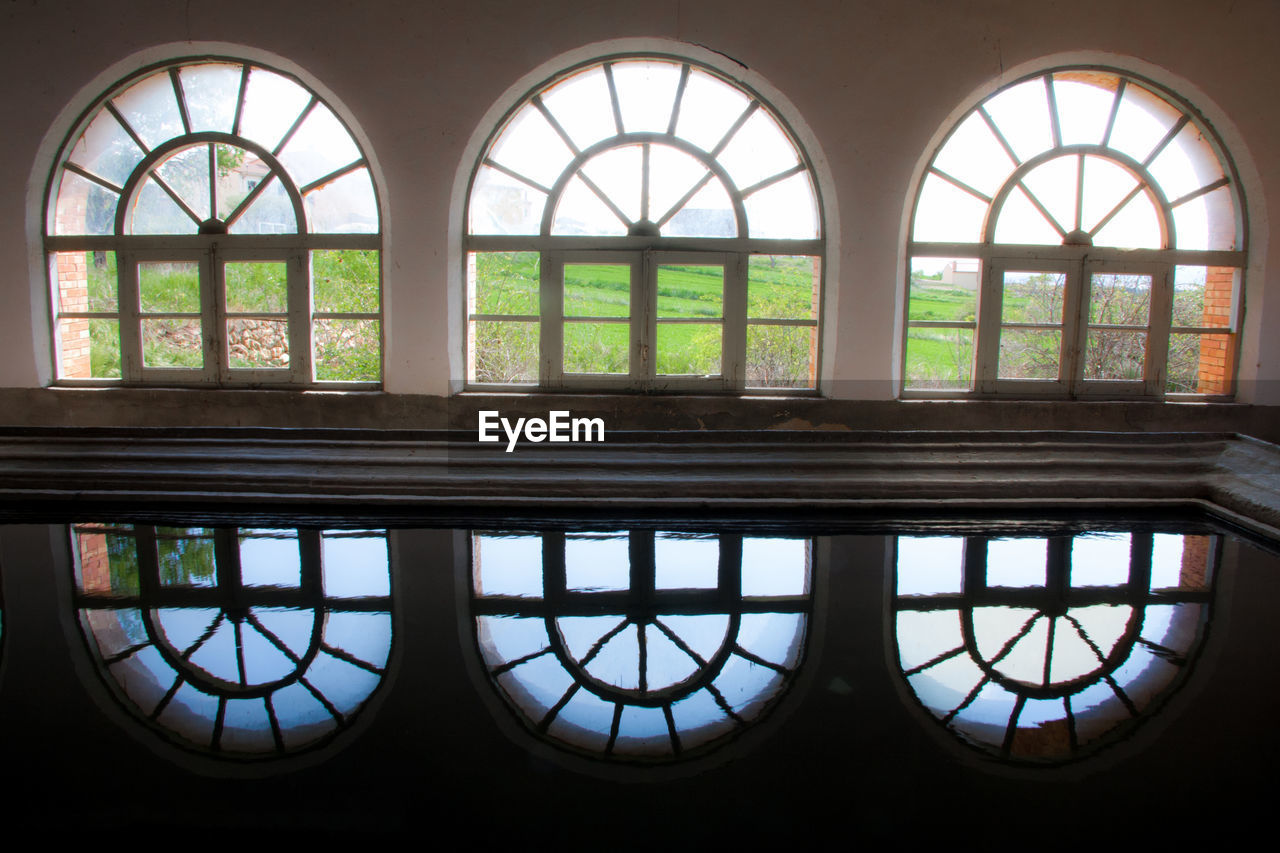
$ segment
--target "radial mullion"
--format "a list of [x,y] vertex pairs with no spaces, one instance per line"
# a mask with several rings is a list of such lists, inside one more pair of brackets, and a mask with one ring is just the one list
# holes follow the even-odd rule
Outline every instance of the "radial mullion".
[[908,678],[952,658],[966,650],[966,646],[962,645],[943,653],[918,666],[904,672],[903,676]]
[[681,68],[680,78],[678,83],[669,123],[666,134],[674,136],[677,125],[683,97],[686,89],[687,83],[691,73],[691,67],[688,63],[684,63]]
[[217,219],[217,171],[216,144],[212,142],[207,143],[209,167],[209,181],[210,219]]
[[1021,713],[1025,706],[1026,698],[1024,695],[1018,695],[1014,708],[1010,715],[1001,749],[1002,753],[1007,755],[1011,752],[1013,741],[1017,731],[1017,721]]
[[381,675],[383,670],[375,665],[351,654],[340,648],[332,646],[329,643],[321,642],[321,649],[330,655],[351,665],[369,672],[376,675]]
[[651,147],[649,143],[643,143],[642,148],[641,201],[641,207],[640,220],[648,220],[650,212],[650,201],[649,197],[650,179]]
[[276,172],[271,172],[253,188],[228,216],[224,223],[229,227],[238,220],[241,216],[265,190],[270,183],[276,178]]
[[1047,75],[1043,78],[1048,104],[1052,142],[1054,148],[1062,148],[1061,128],[1053,82],[1052,75]]
[[993,667],[1010,654],[1014,646],[1028,634],[1034,624],[1043,614],[1037,612],[1032,616],[1016,634],[1011,637],[1001,649],[997,655],[991,659],[990,664]]
[[576,174],[579,179],[604,203],[617,218],[629,228],[633,223],[609,197],[586,175],[584,171],[580,170]]
[[735,712],[721,693],[717,687],[713,683],[707,685],[706,688],[722,711],[736,723],[740,725],[745,725],[745,721]]
[[1044,216],[1052,227],[1057,231],[1060,236],[1065,238],[1067,232],[1057,221],[1056,219],[1040,201],[1026,184],[1025,181],[1019,181],[1018,186],[1036,209]]
[[242,624],[240,620],[233,620],[234,637],[239,681],[242,687],[247,686],[247,681],[245,661],[243,647]]
[[72,162],[68,161],[63,164],[64,170],[70,171],[119,195],[123,192],[122,187],[117,186],[109,181],[94,174]]
[[637,624],[638,658],[638,688],[641,693],[648,693],[648,680],[647,676],[648,660],[647,635],[646,626]]
[[1117,697],[1134,718],[1138,717],[1140,713],[1134,704],[1131,699],[1117,683],[1111,674],[1106,674],[1104,678]]
[[246,64],[242,67],[241,76],[231,134],[236,136],[240,135],[240,129],[246,97],[248,81],[250,72],[250,66]]
[[567,689],[557,702],[551,707],[537,724],[536,728],[540,732],[545,732],[552,723],[558,714],[571,699],[582,685],[576,681],[567,688]]
[[299,194],[304,195],[366,165],[364,158],[362,157],[329,173],[307,184],[299,189]]
[[531,102],[539,111],[576,158],[580,155],[581,151],[558,120],[546,106],[540,95],[534,95]]
[[192,132],[189,114],[177,67],[169,69],[169,74],[171,82],[176,98],[181,120],[183,126],[184,134],[189,134]]
[[1077,154],[1077,187],[1074,229],[1072,230],[1078,231],[1082,229],[1083,204],[1084,182],[1084,154]]
[[940,719],[945,724],[950,724],[952,719],[971,704],[984,687],[989,683],[990,679],[989,675],[984,674],[983,676],[964,698],[962,702]]
[[666,637],[683,652],[689,656],[696,662],[699,667],[705,667],[708,663],[691,648],[675,633],[667,626],[658,619],[655,618],[653,622]]
[[1048,686],[1050,683],[1052,660],[1057,619],[1052,617],[1048,617],[1048,627],[1046,641],[1042,682],[1042,686]]
[[206,642],[211,638],[225,617],[225,612],[220,610],[202,635],[195,640],[190,646],[181,653],[180,660],[188,660]]
[[285,752],[285,746],[282,733],[274,707],[271,699],[271,695],[266,695],[263,699],[272,733],[273,741],[277,751],[281,753]]
[[1159,156],[1178,134],[1189,122],[1191,118],[1186,114],[1182,114],[1179,119],[1170,129],[1142,163],[1143,168],[1148,168],[1153,161]]
[[139,148],[146,154],[151,153],[149,148],[122,114],[117,110],[112,101],[109,100],[105,102],[104,107],[116,120]]
[[682,746],[672,712],[670,703],[663,704],[663,712],[667,725],[669,737],[674,754],[679,755],[682,751]]
[[1105,147],[1109,147],[1111,136],[1127,85],[1127,80],[1121,76],[1112,104],[1101,144]]
[[1147,185],[1145,181],[1140,181],[1121,201],[1088,232],[1090,237],[1093,237],[1104,227],[1128,204],[1142,191],[1146,189]]
[[733,652],[753,663],[765,667],[781,674],[786,674],[787,670],[785,667],[767,660],[751,652],[735,642],[732,648]]
[[538,651],[527,654],[519,658],[507,661],[495,667],[490,670],[490,676],[496,677],[505,673],[524,663],[528,662],[551,652],[551,648],[548,646]]
[[483,160],[483,164],[500,172],[533,188],[549,195],[551,194],[551,189],[487,157]]
[[271,153],[278,157],[280,153],[287,145],[303,122],[304,122],[319,102],[317,97],[313,95],[308,103],[299,114],[281,139]]
[[197,215],[174,189],[153,169],[149,174],[151,178],[179,207],[198,226],[204,221]]
[[1169,205],[1171,209],[1200,197],[1222,187],[1229,185],[1230,182],[1228,178],[1224,176],[1196,190],[1190,192],[1173,201]]
[[620,720],[623,709],[623,705],[616,702],[611,722],[609,738],[606,745],[605,752],[607,755],[612,753],[617,737],[620,725]]
[[105,667],[109,667],[135,654],[139,651],[151,645],[152,641],[146,641],[129,647],[103,659],[103,663]]
[[[792,176],[803,172],[807,170],[806,164],[798,163],[796,165],[764,179],[742,190],[740,195],[745,198],[759,191],[775,184]],[[988,204],[991,199],[987,199]]]
[[970,185],[935,167],[930,167],[930,172],[940,178],[983,202],[989,206],[993,199]]
[[183,674],[179,673],[171,686],[148,716],[151,721],[157,720],[171,701],[176,693],[185,682],[185,678]]
[[322,705],[331,716],[341,725],[345,720],[345,717],[328,699],[320,690],[313,685],[304,677],[300,677],[298,680]]
[[604,74],[606,79],[617,136],[624,134],[624,128],[620,110],[620,104],[612,69],[613,64],[606,62],[603,66]]
[[301,664],[301,659],[290,649],[271,631],[265,627],[250,610],[246,617],[252,626],[283,654],[296,666]]
[[701,179],[696,182],[689,191],[676,202],[660,219],[656,221],[656,225],[660,228],[664,225],[686,205],[701,189],[707,185],[714,176],[714,175],[709,169]]
[[1071,754],[1075,754],[1079,747],[1075,716],[1071,704],[1071,695],[1063,696],[1065,717],[1067,724],[1069,740],[1069,750]]
[[620,623],[608,632],[601,636],[584,657],[578,662],[580,666],[584,667],[598,654],[605,644],[630,624],[630,619],[623,619]]
[[1017,166],[1021,165],[1021,161],[1004,135],[1000,130],[989,113],[984,106],[979,106],[978,111],[981,116],[988,127],[1011,160]]
[[759,101],[753,99],[708,154],[713,159],[717,158],[722,151],[728,144],[737,132],[755,112],[761,105]]

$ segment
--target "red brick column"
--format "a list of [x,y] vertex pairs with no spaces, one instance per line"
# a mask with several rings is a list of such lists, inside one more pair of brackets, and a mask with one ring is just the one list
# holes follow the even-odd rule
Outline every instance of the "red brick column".
[[[1201,335],[1197,392],[1208,394],[1231,394],[1235,369],[1235,334],[1228,333],[1221,335]],[[1223,328],[1227,332],[1231,327],[1232,300],[1236,270],[1228,267],[1209,267],[1207,270],[1202,324],[1207,327]]]

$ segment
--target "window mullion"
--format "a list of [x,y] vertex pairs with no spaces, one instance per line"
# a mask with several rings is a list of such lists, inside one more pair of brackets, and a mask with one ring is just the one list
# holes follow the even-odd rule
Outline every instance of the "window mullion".
[[564,385],[563,360],[564,321],[563,317],[564,255],[558,252],[546,252],[543,256],[539,269],[540,283],[539,305],[540,309],[539,380],[542,387],[560,388]]
[[656,352],[657,264],[652,251],[646,249],[632,268],[632,321],[633,349],[631,363],[631,376],[633,384],[647,389],[656,381]]
[[1090,282],[1085,268],[1087,263],[1082,258],[1079,262],[1071,264],[1067,271],[1063,313],[1063,327],[1060,372],[1061,379],[1069,394],[1074,396],[1083,390],[1084,365],[1082,355],[1085,348],[1088,325],[1089,293]]
[[229,378],[229,358],[226,345],[225,324],[226,309],[225,290],[225,264],[216,255],[216,250],[211,249],[204,252],[199,264],[201,292],[204,357],[203,381],[226,383]]
[[138,276],[138,259],[132,251],[120,250],[117,254],[117,271],[120,345],[121,349],[121,374],[124,381],[139,382],[142,378],[142,358],[141,327]]
[[724,273],[725,279],[723,309],[722,361],[721,368],[725,390],[741,392],[745,386],[747,313],[748,257],[744,252],[725,256]]
[[1174,270],[1172,264],[1152,273],[1152,291],[1150,303],[1149,328],[1147,339],[1147,365],[1145,373],[1145,394],[1155,397],[1163,397],[1166,383],[1168,354],[1172,320]]
[[989,262],[983,264],[981,290],[979,295],[976,351],[977,367],[975,385],[981,393],[995,392],[1002,297],[1000,284],[1003,268]]
[[288,259],[286,274],[289,353],[289,369],[291,381],[296,384],[309,384],[313,378],[313,372],[311,354],[313,301],[310,286],[310,252],[301,251],[294,254]]

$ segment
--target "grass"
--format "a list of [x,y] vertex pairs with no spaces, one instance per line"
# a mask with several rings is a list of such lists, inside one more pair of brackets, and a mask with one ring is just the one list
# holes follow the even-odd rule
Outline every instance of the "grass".
[[[656,371],[662,375],[707,375],[721,372],[725,275],[719,265],[661,264],[657,270],[657,333]],[[809,257],[753,256],[748,273],[748,319],[816,319],[813,306],[815,260]],[[536,317],[540,314],[538,254],[530,253],[476,253],[475,314]],[[537,324],[514,321],[477,321],[475,325],[476,379],[482,382],[534,382],[537,374]],[[810,377],[811,329],[750,325],[747,370],[752,385],[807,385]],[[564,278],[564,316],[572,318],[610,317],[631,318],[631,264],[566,264]],[[565,324],[565,371],[625,375],[630,369],[630,331],[627,323],[569,322]],[[701,319],[706,323],[662,323],[674,319]]]
[[[312,296],[315,313],[379,314],[380,310],[379,255],[377,251],[331,250],[312,252]],[[314,374],[320,381],[378,381],[381,377],[381,324],[377,318],[345,319],[320,317],[313,322]],[[227,312],[284,315],[287,310],[286,263],[277,261],[235,261],[224,264]],[[201,313],[199,271],[196,262],[143,263],[139,269],[139,301],[144,314],[197,314]],[[143,321],[143,361],[145,365],[201,368],[204,351],[200,342],[200,318],[157,318]],[[88,271],[88,312],[117,312],[118,277],[115,252],[85,254]],[[90,325],[90,368],[92,377],[121,377],[119,323],[117,319],[91,319]]]

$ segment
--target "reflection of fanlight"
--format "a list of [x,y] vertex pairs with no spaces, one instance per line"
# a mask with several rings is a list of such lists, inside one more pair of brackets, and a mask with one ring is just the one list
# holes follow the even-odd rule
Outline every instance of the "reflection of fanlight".
[[472,545],[472,601],[476,642],[488,674],[515,715],[540,738],[591,756],[634,761],[672,761],[709,752],[764,716],[786,691],[804,656],[810,601],[811,547],[807,540],[632,531],[602,533],[474,534]]
[[1155,712],[1182,683],[1201,643],[1208,620],[1218,537],[1135,532],[1035,538],[899,538],[897,545],[894,626],[899,666],[918,701],[955,736],[981,749],[1012,761],[1058,763],[1080,758],[1130,732],[1143,717]]
[[75,527],[76,601],[81,627],[102,674],[124,706],[184,746],[240,758],[270,757],[291,753],[323,741],[347,727],[383,678],[392,638],[386,534],[370,531],[332,531],[182,528],[83,525]]

